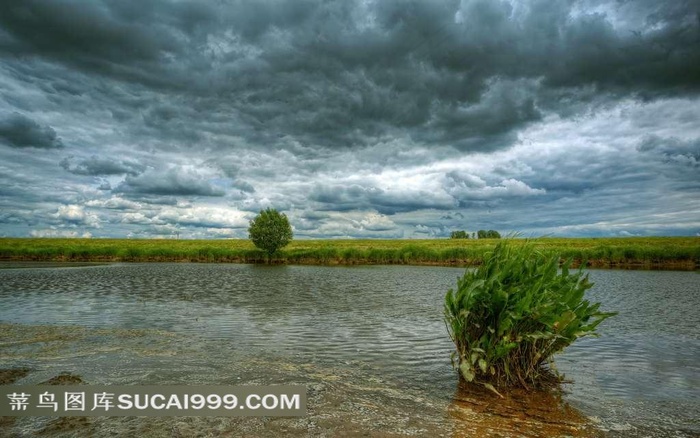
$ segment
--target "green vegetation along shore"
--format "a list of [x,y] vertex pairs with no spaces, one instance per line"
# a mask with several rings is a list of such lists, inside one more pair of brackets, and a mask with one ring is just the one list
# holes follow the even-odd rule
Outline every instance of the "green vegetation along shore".
[[[267,263],[267,253],[255,248],[249,240],[183,240],[0,238],[0,260],[26,261],[121,262],[212,262]],[[272,263],[345,265],[374,264],[398,264],[464,266],[480,264],[485,254],[494,248],[497,239],[428,239],[422,240],[296,240],[273,257]],[[531,239],[541,251],[557,252],[564,258],[573,258],[575,265],[585,260],[589,266],[604,268],[678,269],[693,270],[700,266],[700,237],[633,237],[629,238],[543,238]]]

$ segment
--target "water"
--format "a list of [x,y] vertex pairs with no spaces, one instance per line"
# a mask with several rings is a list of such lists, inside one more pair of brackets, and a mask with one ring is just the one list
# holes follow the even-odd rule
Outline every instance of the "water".
[[[483,396],[469,397],[460,392],[449,358],[452,347],[441,317],[444,294],[464,272],[459,268],[389,266],[337,267],[209,264],[117,264],[100,266],[0,269],[0,323],[19,323],[23,326],[5,326],[6,335],[0,335],[0,368],[27,366],[35,371],[19,383],[37,383],[60,371],[70,371],[93,383],[208,383],[215,384],[304,382],[310,389],[310,415],[302,432],[295,431],[296,423],[282,435],[325,430],[367,432],[367,428],[409,434],[468,434],[463,426],[475,422],[464,418],[464,400],[471,400],[470,416]],[[557,368],[575,383],[566,385],[565,401],[598,430],[614,435],[681,436],[700,434],[700,287],[700,276],[694,272],[592,271],[589,276],[596,284],[587,297],[603,303],[603,309],[621,312],[600,326],[601,338],[582,339],[557,358]],[[143,425],[127,427],[111,418],[92,426],[121,433]],[[380,426],[357,423],[363,417],[385,421]],[[521,428],[502,426],[513,435],[527,435]],[[274,430],[267,423],[257,432]],[[249,418],[244,427],[258,427]],[[39,426],[26,423],[24,431]],[[569,427],[570,419],[560,420]]]

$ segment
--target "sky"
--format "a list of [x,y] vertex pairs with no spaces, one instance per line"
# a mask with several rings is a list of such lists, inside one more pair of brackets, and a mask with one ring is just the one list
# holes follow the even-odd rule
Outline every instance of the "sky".
[[288,215],[296,238],[445,238],[454,230],[492,229],[534,236],[613,236],[700,235],[700,0],[534,0],[349,0],[327,1],[3,0],[0,18],[0,236],[174,238],[246,238],[249,222],[262,208],[273,207]]

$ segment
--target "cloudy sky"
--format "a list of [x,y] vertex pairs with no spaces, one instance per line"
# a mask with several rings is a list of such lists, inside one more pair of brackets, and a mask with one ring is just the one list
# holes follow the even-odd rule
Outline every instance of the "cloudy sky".
[[696,0],[500,0],[176,1],[154,0],[3,0],[0,16],[0,236],[174,237],[191,238],[246,237],[248,221],[262,208],[272,206],[288,214],[297,238],[427,238],[448,236],[451,230],[490,229],[565,236],[700,235],[700,3]]

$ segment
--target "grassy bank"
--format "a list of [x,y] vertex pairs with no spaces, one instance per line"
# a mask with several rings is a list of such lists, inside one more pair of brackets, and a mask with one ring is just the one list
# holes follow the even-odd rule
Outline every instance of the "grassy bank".
[[[0,260],[73,261],[115,261],[136,262],[165,261],[261,263],[266,261],[265,253],[257,249],[247,240],[175,240],[0,238]],[[298,240],[293,242],[275,257],[274,263],[307,264],[398,264],[436,265],[477,265],[483,260],[485,253],[492,250],[497,240],[488,239],[472,240],[433,239],[429,240]],[[576,263],[586,259],[592,267],[667,269],[697,269],[700,264],[700,237],[651,237],[647,238],[542,238],[534,239],[535,244],[540,250],[558,252],[565,258],[572,257]]]

